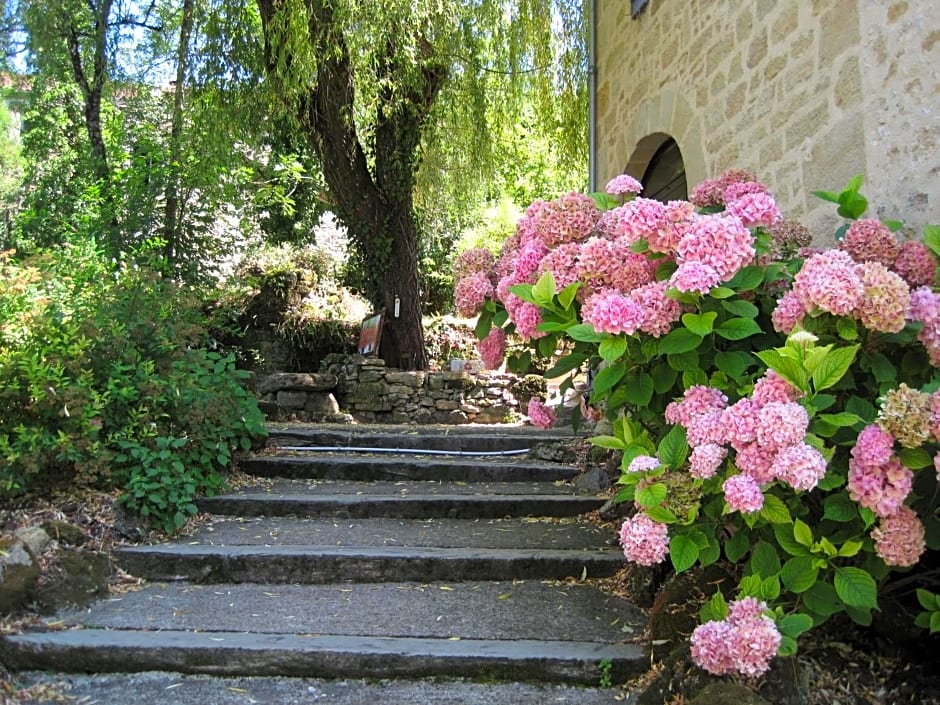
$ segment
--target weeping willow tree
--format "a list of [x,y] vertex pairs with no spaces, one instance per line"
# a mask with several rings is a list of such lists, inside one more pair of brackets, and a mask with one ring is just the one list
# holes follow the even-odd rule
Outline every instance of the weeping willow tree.
[[546,0],[257,0],[263,36],[267,80],[280,108],[316,158],[326,186],[329,205],[347,227],[363,263],[373,303],[388,312],[380,353],[389,364],[419,369],[427,364],[422,331],[418,257],[420,235],[415,216],[416,192],[456,199],[483,186],[526,132],[553,132],[562,159],[584,159],[586,149],[585,46],[581,2]]

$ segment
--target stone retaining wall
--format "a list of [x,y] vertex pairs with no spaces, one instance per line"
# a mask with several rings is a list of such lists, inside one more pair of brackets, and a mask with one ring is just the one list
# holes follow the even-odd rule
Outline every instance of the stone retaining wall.
[[503,423],[524,414],[527,403],[533,395],[545,393],[544,379],[535,376],[519,377],[515,375],[490,372],[448,372],[404,371],[386,367],[383,360],[358,356],[339,358],[334,356],[327,360],[318,373],[277,373],[261,378],[256,388],[262,409],[270,420],[289,420],[327,422],[406,423],[427,424]]

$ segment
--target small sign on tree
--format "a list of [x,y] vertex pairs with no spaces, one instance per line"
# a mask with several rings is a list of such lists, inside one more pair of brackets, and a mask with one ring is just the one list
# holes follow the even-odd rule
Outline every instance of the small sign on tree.
[[362,355],[376,355],[378,351],[379,347],[384,319],[385,309],[380,310],[362,321],[358,347],[358,353]]

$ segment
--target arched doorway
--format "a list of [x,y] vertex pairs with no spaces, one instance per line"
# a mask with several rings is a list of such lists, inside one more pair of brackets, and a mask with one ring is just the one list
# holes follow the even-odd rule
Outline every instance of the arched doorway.
[[688,189],[683,159],[678,145],[673,138],[667,137],[656,150],[650,159],[641,181],[644,188],[642,193],[644,197],[666,202],[672,200],[688,200]]

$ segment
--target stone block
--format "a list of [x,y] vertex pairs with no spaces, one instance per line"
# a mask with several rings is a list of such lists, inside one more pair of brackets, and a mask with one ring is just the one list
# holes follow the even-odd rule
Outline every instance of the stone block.
[[446,399],[440,399],[435,404],[435,408],[439,410],[446,411],[455,410],[459,409],[459,405],[457,401]]
[[360,384],[367,383],[373,383],[383,381],[385,377],[385,373],[379,370],[364,370],[359,373],[358,379]]
[[0,542],[0,601],[0,615],[5,615],[21,608],[32,596],[36,587],[39,576],[39,568],[33,557],[26,548],[26,544],[20,540],[16,540],[6,543]]
[[39,556],[45,549],[51,541],[51,537],[43,528],[36,526],[22,527],[14,532],[15,537],[26,545],[28,549],[33,556]]
[[307,411],[316,414],[322,414],[333,415],[339,413],[339,405],[332,393],[326,392],[315,392],[307,394],[307,402],[304,408]]
[[283,391],[327,391],[335,388],[338,380],[336,376],[328,373],[276,373],[267,376],[258,382],[257,391],[261,395]]
[[277,394],[277,406],[290,409],[303,409],[307,402],[307,393],[299,391],[279,391]]
[[444,386],[444,379],[442,373],[437,373],[435,374],[431,374],[427,379],[428,388],[432,391],[438,391],[443,390]]
[[426,372],[420,371],[388,371],[385,376],[386,381],[392,385],[403,385],[412,388],[419,388],[423,386],[428,376]]
[[407,398],[415,391],[413,387],[399,384],[391,383],[391,380],[385,380],[389,382],[389,394],[400,395]]

